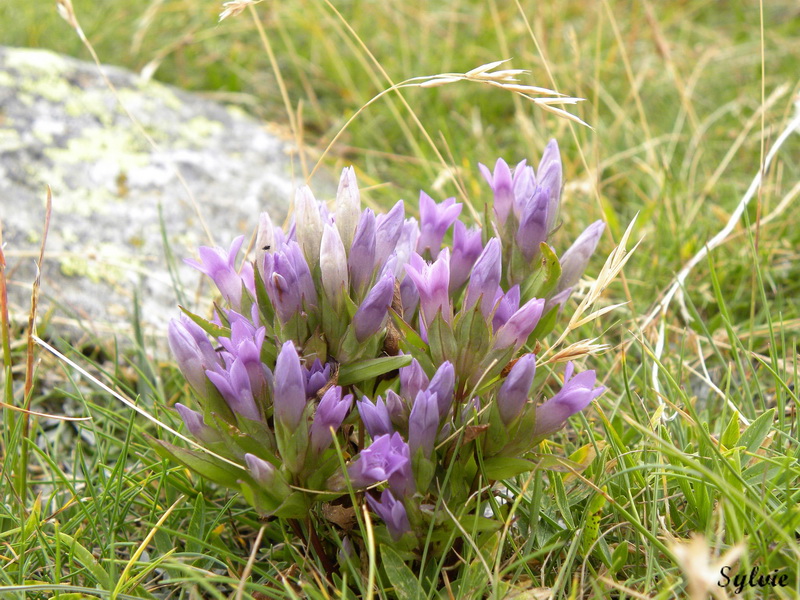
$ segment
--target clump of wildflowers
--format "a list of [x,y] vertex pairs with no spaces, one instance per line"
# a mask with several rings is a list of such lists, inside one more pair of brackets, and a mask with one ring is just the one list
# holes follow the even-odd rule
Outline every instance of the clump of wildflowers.
[[[537,364],[536,350],[555,325],[559,313],[580,279],[605,227],[600,221],[590,225],[560,257],[549,241],[559,222],[562,169],[557,143],[550,141],[536,170],[524,160],[512,168],[500,158],[492,169],[479,165],[494,197],[482,226],[462,222],[462,205],[450,197],[438,203],[422,192],[418,220],[408,215],[401,200],[383,215],[362,207],[353,168],[343,171],[334,206],[318,201],[306,186],[296,193],[292,219],[285,228],[275,227],[267,214],[260,215],[255,261],[236,262],[244,239],[237,238],[228,250],[201,247],[198,261],[187,261],[213,280],[223,300],[210,321],[186,312],[169,325],[169,344],[196,399],[196,409],[175,405],[188,430],[210,453],[188,451],[159,440],[159,449],[207,478],[236,489],[262,514],[290,519],[312,519],[322,502],[364,502],[383,524],[377,531],[411,554],[420,550],[432,523],[458,533],[435,509],[438,497],[481,516],[488,488],[477,494],[478,474],[492,482],[536,468],[531,451],[604,392],[592,370],[576,373],[572,361],[562,370]],[[232,469],[222,458],[242,466]]]

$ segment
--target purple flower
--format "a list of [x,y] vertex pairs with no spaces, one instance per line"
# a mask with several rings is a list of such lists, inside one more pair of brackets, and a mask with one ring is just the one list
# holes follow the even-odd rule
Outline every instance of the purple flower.
[[481,312],[487,318],[494,307],[495,294],[502,274],[500,239],[492,237],[480,254],[472,270],[466,292],[464,303],[464,310],[469,310],[481,298]]
[[283,345],[277,358],[274,375],[274,395],[273,399],[275,420],[283,424],[290,430],[296,429],[300,422],[306,405],[305,378],[297,352],[292,341],[287,341]]
[[468,230],[461,221],[456,221],[454,225],[453,242],[453,250],[450,262],[450,283],[449,288],[452,292],[466,282],[477,258],[483,250],[483,245],[481,239],[481,231],[479,227],[473,227]]
[[517,360],[497,393],[497,399],[498,407],[502,421],[507,425],[519,415],[528,399],[531,387],[535,376],[536,356],[528,353]]
[[372,277],[374,267],[376,247],[376,220],[372,209],[365,209],[359,221],[349,254],[348,261],[350,280],[357,293],[362,292],[364,287],[368,284]]
[[282,323],[286,323],[303,308],[303,302],[310,306],[317,305],[316,292],[308,265],[298,244],[293,240],[284,245],[283,249],[272,254],[265,255],[264,264],[264,269],[266,276],[265,285],[271,301]]
[[405,216],[403,200],[399,200],[388,213],[378,215],[376,221],[375,266],[380,268],[385,262],[389,255],[394,252],[399,241],[403,230]]
[[254,399],[249,376],[247,369],[242,360],[236,357],[227,369],[217,366],[212,370],[207,370],[206,375],[219,391],[232,411],[238,415],[254,421],[261,421],[262,417]]
[[569,287],[573,287],[579,280],[588,265],[589,261],[597,246],[604,230],[605,226],[603,221],[598,220],[585,229],[568,250],[560,257],[561,275],[555,293],[557,294]]
[[379,331],[382,327],[388,314],[388,310],[392,303],[394,292],[394,278],[392,274],[387,272],[368,293],[353,317],[353,323],[357,342],[362,342]]
[[337,230],[333,225],[325,224],[322,236],[320,252],[320,266],[322,285],[326,295],[335,308],[340,307],[343,295],[348,293],[349,283],[346,253],[341,239]]
[[324,394],[318,405],[310,431],[311,448],[314,453],[320,454],[330,446],[332,439],[331,429],[338,430],[350,409],[353,398],[352,393],[342,397],[342,389],[338,386],[332,386]]
[[206,425],[202,414],[187,407],[180,403],[176,403],[175,408],[181,417],[188,431],[197,439],[204,443],[213,443],[219,440],[219,434],[213,429]]
[[455,383],[455,372],[453,364],[448,361],[444,361],[439,367],[427,387],[426,392],[437,394],[439,416],[443,418],[449,410],[452,403]]
[[428,250],[432,259],[436,259],[439,254],[443,238],[447,230],[460,215],[462,208],[461,204],[455,202],[455,198],[449,198],[437,205],[426,193],[420,192],[420,236],[417,242],[417,253],[422,254]]
[[171,319],[168,328],[168,343],[182,373],[195,391],[202,395],[205,390],[207,381],[205,375],[206,370],[220,364],[218,356],[202,328],[182,314],[180,319]]
[[514,195],[512,175],[508,165],[502,158],[498,158],[495,164],[494,172],[492,174],[485,165],[479,163],[479,169],[486,180],[492,189],[494,194],[494,211],[499,223],[502,225],[506,222],[508,215],[513,206],[515,196]]
[[420,297],[417,287],[412,278],[406,275],[402,280],[400,287],[401,302],[403,310],[403,319],[407,322],[411,321],[419,303]]
[[378,396],[375,404],[365,396],[361,400],[357,402],[357,406],[361,419],[364,424],[369,435],[374,440],[380,436],[393,433],[393,429],[387,407],[382,398]]
[[220,337],[219,342],[231,357],[239,359],[247,371],[250,382],[250,387],[254,396],[258,398],[265,392],[266,380],[265,367],[261,360],[261,350],[265,337],[265,327],[256,328],[249,320],[233,311],[229,311],[228,316],[231,323],[231,338]]
[[315,359],[311,367],[306,368],[305,381],[305,390],[306,398],[313,398],[317,393],[330,379],[331,365],[327,363],[323,365],[319,359]]
[[523,160],[517,166],[514,171],[514,200],[513,211],[518,222],[520,220],[525,206],[536,190],[536,176],[533,167],[526,165],[527,161]]
[[320,245],[323,233],[323,221],[320,212],[320,206],[307,186],[302,186],[296,192],[294,205],[295,233],[296,239],[310,267],[315,267],[318,263],[320,252]]
[[360,211],[360,194],[353,167],[345,167],[340,178],[336,199],[335,223],[343,243],[346,248],[350,247],[353,242]]
[[492,325],[493,331],[497,331],[501,326],[505,324],[508,320],[519,308],[520,296],[520,290],[519,285],[515,285],[504,294],[499,286],[495,296],[495,311],[493,316]]
[[515,312],[508,320],[508,321],[497,330],[495,339],[494,348],[499,350],[514,345],[517,350],[524,344],[537,325],[542,315],[544,308],[545,300],[533,298]]
[[537,181],[539,189],[545,190],[550,202],[547,210],[548,218],[546,225],[548,231],[552,229],[557,215],[561,192],[562,176],[562,165],[558,145],[555,139],[551,139],[548,143],[544,151],[537,170]]
[[[212,248],[203,246],[199,248],[198,253],[200,258],[200,262],[190,259],[185,259],[185,263],[195,268],[210,277],[214,282],[225,300],[237,311],[241,308],[243,277],[235,270],[235,260],[244,240],[244,236],[239,236],[232,243],[228,252],[219,247]],[[252,279],[252,269],[250,273]]]
[[429,459],[432,453],[440,421],[440,412],[436,393],[429,391],[420,391],[417,395],[410,413],[408,424],[408,443],[412,457],[418,448],[422,448],[425,457]]
[[429,384],[429,379],[418,361],[412,358],[411,364],[399,369],[399,375],[401,387],[401,394],[409,400],[413,400],[419,391],[427,389]]
[[364,487],[387,480],[394,494],[400,497],[410,496],[415,490],[414,481],[411,469],[410,449],[399,433],[382,435],[374,439],[371,445],[360,452],[359,456],[348,468],[349,477],[354,487]]
[[547,301],[544,308],[544,312],[548,311],[555,306],[559,306],[559,313],[563,306],[569,298],[571,294],[573,289],[572,287],[569,287],[555,294],[550,298]]
[[551,201],[548,189],[537,187],[536,191],[523,205],[518,229],[515,238],[517,244],[526,260],[531,261],[540,251],[540,244],[547,239],[549,231],[549,224],[551,220],[549,212]]
[[244,458],[247,467],[256,482],[265,487],[269,487],[275,482],[276,471],[275,467],[270,463],[249,453],[245,453]]
[[412,255],[409,263],[405,266],[408,276],[412,279],[416,286],[419,294],[421,311],[426,325],[430,325],[440,310],[445,321],[450,323],[452,319],[449,292],[449,249],[445,248],[433,264],[428,264],[417,254]]
[[404,399],[393,390],[390,389],[386,391],[386,398],[385,403],[388,414],[393,425],[405,427],[408,423],[409,412],[408,407]]
[[536,421],[533,433],[533,438],[540,438],[548,435],[560,429],[569,417],[585,408],[607,389],[602,386],[594,387],[596,380],[596,374],[594,370],[585,371],[573,377],[574,367],[573,363],[569,362],[566,367],[564,384],[557,394],[536,409]]
[[405,508],[403,504],[395,499],[390,490],[386,489],[382,493],[379,501],[369,494],[367,496],[367,501],[372,509],[383,519],[393,539],[397,542],[404,533],[411,531],[411,528]]

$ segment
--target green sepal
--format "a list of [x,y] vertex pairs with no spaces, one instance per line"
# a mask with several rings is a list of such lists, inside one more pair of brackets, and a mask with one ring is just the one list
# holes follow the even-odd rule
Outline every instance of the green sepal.
[[286,519],[303,519],[308,516],[310,509],[309,499],[305,493],[294,491],[277,508],[271,515]]
[[265,515],[272,515],[283,502],[275,497],[262,491],[254,485],[246,481],[240,481],[240,490],[246,501],[259,512]]
[[479,300],[466,314],[462,314],[456,319],[455,332],[455,342],[458,349],[458,357],[455,364],[456,373],[470,374],[474,372],[475,367],[485,356],[489,349],[492,334],[482,313]]
[[179,306],[179,309],[191,320],[211,336],[216,338],[221,337],[230,337],[231,332],[229,327],[223,327],[209,321],[190,311],[183,306]]
[[452,328],[444,319],[440,311],[429,326],[427,331],[429,343],[430,354],[435,364],[441,364],[446,361],[455,362],[457,355],[457,345]]
[[338,380],[338,385],[343,386],[351,385],[370,380],[392,371],[406,366],[410,364],[412,360],[412,355],[400,355],[398,356],[389,356],[363,360],[352,363],[340,365]]
[[424,456],[423,449],[419,447],[412,458],[412,470],[414,477],[417,491],[423,494],[426,493],[434,476],[436,467],[434,462]]
[[305,408],[298,427],[294,431],[290,431],[285,424],[275,421],[275,428],[276,442],[280,458],[287,471],[294,474],[298,474],[303,470],[309,443],[308,421],[312,404],[308,403]]
[[534,276],[528,279],[521,287],[521,303],[535,297],[540,298],[547,297],[555,288],[561,276],[561,267],[557,256],[552,248],[547,243],[543,242],[540,245],[540,253],[537,260],[540,261],[540,266],[536,267],[536,271]]
[[395,325],[400,332],[403,340],[421,350],[427,350],[428,346],[413,327],[406,322],[400,314],[390,307],[389,312],[393,320]]
[[[260,271],[255,263],[253,265],[255,285],[256,294],[256,298],[263,324],[269,324],[274,322],[276,315],[275,310],[266,290],[265,282],[263,280]],[[272,328],[267,325],[267,335],[270,336]]]

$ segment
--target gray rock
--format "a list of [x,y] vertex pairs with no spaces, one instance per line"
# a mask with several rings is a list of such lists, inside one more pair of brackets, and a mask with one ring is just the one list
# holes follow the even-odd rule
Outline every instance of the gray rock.
[[158,83],[141,81],[135,74],[118,68],[102,67],[125,105],[159,146],[153,149],[123,111],[94,65],[42,50],[0,48],[0,211],[12,306],[27,310],[44,219],[45,185],[52,186],[53,208],[41,286],[43,304],[55,307],[53,324],[79,326],[95,333],[130,330],[134,290],[138,290],[144,324],[154,332],[163,332],[166,322],[177,313],[177,297],[165,257],[158,207],[162,209],[168,243],[179,267],[178,274],[191,304],[206,313],[209,292],[197,297],[199,274],[181,261],[194,256],[197,246],[210,244],[188,194],[179,181],[177,171],[183,174],[217,245],[227,247],[236,235],[252,235],[261,211],[268,210],[277,224],[283,221],[295,185],[289,175],[291,162],[286,145],[243,112]]

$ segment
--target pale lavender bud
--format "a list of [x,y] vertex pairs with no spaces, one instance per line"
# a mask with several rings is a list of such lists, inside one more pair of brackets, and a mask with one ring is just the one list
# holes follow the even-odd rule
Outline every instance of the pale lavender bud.
[[306,380],[305,386],[306,394],[306,398],[313,398],[317,393],[330,379],[331,365],[327,362],[324,366],[319,359],[315,359],[311,367],[305,369],[307,374],[305,374]]
[[513,181],[510,169],[508,165],[502,158],[498,158],[495,165],[493,174],[485,165],[479,163],[479,169],[493,191],[494,195],[494,211],[498,221],[502,225],[504,225],[510,212],[513,207],[514,199]]
[[342,389],[338,386],[332,386],[324,394],[318,405],[310,431],[311,448],[316,454],[320,454],[329,447],[332,441],[331,429],[338,430],[350,410],[353,398],[352,393],[342,397]]
[[419,228],[416,220],[412,217],[405,220],[402,226],[400,236],[394,249],[397,259],[395,276],[401,281],[405,273],[403,268],[409,261],[415,252],[419,235]]
[[337,192],[335,214],[335,223],[345,248],[349,248],[353,242],[360,211],[360,195],[353,167],[345,167],[342,172]]
[[445,248],[433,264],[428,264],[417,254],[412,255],[411,260],[405,267],[408,275],[416,285],[419,294],[421,311],[427,326],[433,321],[440,310],[444,319],[448,323],[452,322],[452,310],[450,305],[449,288],[449,249]]
[[455,383],[455,372],[453,364],[448,361],[444,361],[439,367],[434,375],[431,379],[426,391],[437,395],[439,414],[442,418],[447,414],[452,403]]
[[411,410],[408,423],[408,443],[412,457],[418,448],[422,448],[424,457],[431,458],[440,421],[440,414],[437,393],[429,391],[420,391],[417,395]]
[[514,173],[514,201],[513,210],[518,222],[521,217],[524,207],[533,195],[536,189],[536,176],[533,167],[526,165],[526,161],[522,160],[516,167]]
[[533,434],[534,438],[544,437],[560,429],[569,417],[585,408],[607,389],[602,386],[594,387],[596,380],[596,373],[592,370],[583,372],[573,377],[574,365],[570,361],[565,368],[565,380],[561,390],[554,396],[536,409],[536,421]]
[[263,282],[267,279],[264,267],[266,254],[277,251],[276,243],[275,228],[268,213],[263,211],[259,216],[259,223],[256,240],[256,264]]
[[312,268],[316,266],[319,260],[320,243],[323,235],[323,221],[320,212],[320,206],[308,186],[302,186],[296,191],[294,206],[295,230],[295,237],[304,254],[308,264]]
[[274,466],[269,462],[249,453],[245,453],[244,457],[247,468],[257,483],[264,487],[269,487],[274,483],[276,470]]
[[409,496],[415,492],[415,486],[411,466],[410,449],[399,433],[382,435],[373,440],[372,444],[360,452],[359,456],[348,468],[349,477],[354,487],[366,487],[382,481],[388,481],[390,487],[394,494],[401,497]]
[[394,276],[388,273],[375,284],[357,310],[353,318],[353,323],[357,341],[362,342],[379,331],[383,327],[388,314],[388,310],[392,303],[394,291]]
[[559,260],[561,267],[561,276],[554,293],[558,293],[569,287],[573,287],[579,280],[588,265],[589,261],[597,246],[604,230],[605,226],[603,221],[598,220],[585,229],[571,246],[562,256]]
[[544,308],[545,313],[555,306],[559,306],[559,312],[562,310],[564,305],[569,298],[573,290],[572,286],[565,289],[555,294],[550,298],[547,301]]
[[404,399],[393,390],[390,389],[386,391],[386,398],[385,402],[388,414],[393,425],[405,427],[408,423],[409,412],[408,407]]
[[502,274],[500,239],[496,238],[491,238],[478,258],[472,270],[466,292],[464,304],[464,310],[469,310],[480,298],[481,302],[481,312],[487,318],[492,311],[496,291]]
[[277,252],[272,256],[272,271],[265,283],[269,297],[281,322],[286,323],[296,314],[302,310],[301,286],[294,266],[284,253]]
[[455,198],[449,198],[437,205],[426,193],[420,192],[420,236],[417,242],[417,252],[422,255],[427,249],[434,260],[439,254],[443,238],[448,229],[458,217],[462,209],[462,205],[455,202]]
[[465,283],[469,277],[470,272],[483,249],[481,238],[481,231],[479,227],[473,227],[469,229],[460,221],[456,221],[454,225],[453,242],[453,250],[450,262],[450,291],[455,290]]
[[535,374],[536,356],[528,353],[517,360],[497,393],[497,403],[501,418],[504,424],[508,425],[511,421],[519,415],[528,399]]
[[376,247],[376,223],[375,216],[372,210],[367,207],[361,215],[349,253],[348,262],[350,280],[356,293],[362,293],[364,288],[371,280],[374,268]]
[[547,211],[548,219],[546,226],[547,231],[552,230],[557,214],[561,192],[562,176],[562,164],[558,145],[555,139],[551,139],[548,143],[544,151],[537,170],[538,187],[546,190],[549,199],[549,203]]
[[176,403],[175,408],[181,417],[187,429],[192,436],[204,443],[213,443],[219,440],[219,434],[213,429],[206,425],[202,414],[187,407],[180,403]]
[[294,241],[289,241],[284,246],[282,251],[288,261],[291,265],[294,271],[301,298],[308,306],[315,306],[317,303],[316,291],[311,273],[300,246]]
[[290,430],[296,429],[300,422],[306,405],[305,378],[297,352],[292,341],[287,341],[283,345],[277,359],[274,374],[274,394],[273,399],[275,420],[283,424]]
[[220,337],[219,342],[227,352],[241,361],[247,371],[252,391],[255,397],[260,397],[264,390],[266,384],[265,367],[261,360],[261,350],[265,337],[266,331],[264,327],[256,328],[249,320],[235,312],[229,311],[228,316],[231,323],[231,338]]
[[497,331],[501,326],[505,324],[508,320],[519,308],[520,296],[520,290],[519,285],[515,285],[504,294],[502,288],[498,287],[498,290],[495,296],[495,310],[492,322],[493,331]]
[[517,244],[526,260],[530,261],[540,252],[540,244],[547,239],[549,231],[548,224],[551,220],[549,214],[550,200],[549,191],[539,186],[534,193],[523,205],[518,229],[515,238]]
[[357,406],[361,419],[365,426],[368,433],[374,440],[379,436],[393,433],[393,428],[388,411],[382,397],[378,396],[375,403],[365,396],[361,400],[357,402]]
[[[224,299],[236,310],[241,309],[243,278],[235,269],[235,260],[244,240],[244,236],[239,236],[232,243],[228,252],[219,247],[200,247],[198,251],[200,261],[185,259],[185,263],[195,268],[210,277],[214,282]],[[252,270],[250,274],[252,280]]]
[[367,494],[367,501],[372,509],[385,523],[390,534],[395,541],[399,540],[403,534],[411,531],[411,527],[406,510],[403,504],[395,499],[390,490],[386,489],[381,493],[380,501],[376,500],[372,495]]
[[542,315],[544,308],[545,300],[534,298],[518,309],[497,331],[494,345],[494,349],[499,350],[507,348],[513,344],[518,350],[526,341],[537,325]]
[[400,285],[400,293],[403,310],[403,319],[407,322],[411,322],[411,321],[419,303],[419,293],[415,284],[411,277],[406,275]]
[[218,356],[203,330],[196,324],[182,314],[180,319],[172,319],[168,326],[168,343],[182,373],[193,388],[202,395],[205,390],[206,382],[205,371],[221,363]]
[[378,215],[376,222],[375,267],[381,267],[392,252],[394,252],[402,233],[405,217],[403,200],[399,200],[388,213]]
[[206,375],[219,391],[232,411],[238,415],[254,421],[261,421],[262,417],[254,399],[250,383],[249,375],[246,368],[240,359],[235,358],[227,370],[217,366],[214,370],[207,370]]
[[411,400],[415,398],[419,391],[427,389],[430,382],[428,377],[418,361],[413,358],[410,364],[399,369],[399,375],[401,387],[401,393],[406,399]]
[[327,223],[323,231],[320,252],[320,265],[322,285],[325,293],[329,300],[335,308],[340,307],[344,294],[348,293],[349,281],[347,267],[347,260],[345,250],[336,228]]

